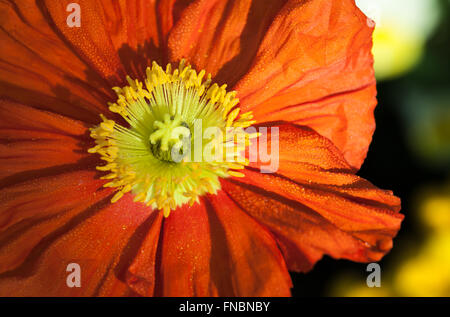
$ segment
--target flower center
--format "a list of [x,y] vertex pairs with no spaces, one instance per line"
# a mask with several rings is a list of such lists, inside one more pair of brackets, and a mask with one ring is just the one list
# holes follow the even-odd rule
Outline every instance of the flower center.
[[215,194],[220,188],[220,178],[233,176],[242,177],[242,173],[236,172],[249,163],[245,158],[245,149],[256,134],[244,131],[255,122],[251,113],[240,114],[236,92],[226,92],[226,85],[220,86],[211,83],[210,74],[205,80],[205,70],[198,73],[182,60],[174,71],[169,63],[164,71],[155,61],[146,71],[146,78],[144,82],[133,80],[127,75],[128,86],[113,88],[118,97],[116,103],[109,103],[109,110],[120,115],[128,123],[127,128],[100,114],[102,122],[91,129],[91,137],[95,139],[96,144],[88,153],[98,153],[106,164],[96,168],[109,173],[101,178],[109,180],[104,186],[115,188],[116,192],[111,201],[115,203],[126,193],[131,192],[134,196],[134,201],[162,210],[167,218],[171,211],[186,203],[194,204],[202,194]]
[[154,127],[155,131],[150,136],[149,140],[151,144],[151,149],[154,156],[161,160],[169,162],[176,162],[172,156],[171,149],[177,148],[182,150],[181,158],[184,158],[188,151],[182,151],[183,140],[183,136],[190,136],[191,132],[188,125],[184,122],[182,120],[181,116],[177,115],[176,117],[170,115],[166,112],[163,122],[159,121],[154,121]]

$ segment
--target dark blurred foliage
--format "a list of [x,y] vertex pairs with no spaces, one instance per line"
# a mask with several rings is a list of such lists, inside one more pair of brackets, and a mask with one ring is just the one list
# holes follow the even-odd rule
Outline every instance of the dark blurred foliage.
[[[389,265],[401,256],[403,248],[413,241],[421,241],[422,233],[420,226],[411,215],[418,202],[417,198],[422,187],[427,184],[446,183],[450,175],[450,97],[450,58],[450,1],[442,0],[442,16],[440,24],[427,43],[424,57],[415,69],[399,78],[378,83],[378,98],[379,104],[375,112],[377,127],[366,161],[358,174],[383,189],[390,189],[402,199],[402,212],[405,216],[402,228],[394,242],[394,249],[380,261],[381,266]],[[351,272],[365,281],[367,264],[355,263],[343,260],[336,260],[326,257],[317,263],[313,270],[307,274],[291,273],[294,285],[293,296],[329,296],[332,280],[342,272]],[[431,132],[437,144],[432,149]]]

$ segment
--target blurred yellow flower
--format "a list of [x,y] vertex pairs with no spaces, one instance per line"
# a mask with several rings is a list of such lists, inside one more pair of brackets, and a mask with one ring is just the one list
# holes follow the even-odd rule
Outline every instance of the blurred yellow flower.
[[446,231],[433,233],[428,239],[425,245],[419,251],[418,255],[407,260],[398,267],[393,284],[395,288],[395,292],[401,296],[418,296],[422,297],[431,296],[450,296],[450,230]]
[[426,40],[431,34],[439,19],[439,4],[437,0],[356,0],[358,7],[377,24],[373,35],[374,41],[373,52],[375,59],[375,69],[376,75],[379,80],[396,77],[405,73],[415,67],[422,57]]
[[419,205],[418,219],[426,235],[425,241],[417,245],[415,241],[411,241],[410,249],[415,250],[410,254],[402,257],[400,262],[395,263],[394,267],[382,268],[381,288],[368,288],[364,280],[358,280],[355,275],[348,274],[340,276],[334,283],[332,295],[340,296],[361,297],[403,296],[416,297],[445,297],[450,296],[450,187],[430,190]]
[[380,288],[374,287],[375,288],[370,288],[366,285],[366,281],[362,277],[358,278],[352,274],[348,273],[339,276],[331,288],[330,296],[349,297],[387,297],[392,295],[390,287],[385,287],[383,281]]
[[384,79],[398,76],[404,74],[415,66],[420,60],[423,54],[424,46],[423,40],[416,34],[403,29],[391,22],[375,29],[373,37],[374,41],[373,52],[375,59],[374,67],[376,72],[377,79]]
[[[432,228],[437,230],[448,231],[450,232],[450,188],[448,195],[438,195],[431,197],[424,201],[422,209],[421,217],[426,224]],[[450,257],[450,251],[449,254]]]

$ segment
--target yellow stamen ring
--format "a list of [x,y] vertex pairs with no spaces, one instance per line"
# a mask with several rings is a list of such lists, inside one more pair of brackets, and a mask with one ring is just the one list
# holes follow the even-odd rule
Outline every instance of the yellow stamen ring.
[[[116,192],[110,202],[115,203],[128,192],[134,194],[134,201],[162,210],[166,217],[176,208],[186,203],[193,204],[198,201],[199,196],[209,193],[214,195],[220,187],[220,177],[244,177],[239,171],[249,164],[243,155],[245,148],[257,134],[248,134],[243,130],[255,123],[251,112],[240,114],[239,102],[235,92],[226,92],[226,85],[220,86],[211,83],[211,76],[203,70],[198,73],[182,60],[175,70],[169,63],[164,71],[155,61],[147,70],[144,84],[127,76],[128,86],[113,88],[118,97],[116,103],[109,103],[109,110],[122,116],[128,124],[128,129],[101,114],[102,123],[91,129],[91,137],[95,139],[96,144],[88,153],[98,153],[106,164],[96,168],[100,171],[109,173],[101,178],[109,181],[103,186],[115,188]],[[197,148],[193,145],[186,153],[182,153],[183,161],[175,161],[172,157],[171,149],[182,147],[182,137],[190,136],[194,143],[197,120],[201,120],[201,127],[199,132],[203,135],[208,128],[216,128],[223,132],[210,138],[215,146],[211,152],[214,159],[205,159],[204,153],[209,145],[200,147],[202,160],[196,161],[198,153],[194,153]],[[233,138],[228,137],[227,130],[234,130]],[[239,142],[239,136],[243,137],[244,143]],[[232,155],[226,150],[232,148]]]

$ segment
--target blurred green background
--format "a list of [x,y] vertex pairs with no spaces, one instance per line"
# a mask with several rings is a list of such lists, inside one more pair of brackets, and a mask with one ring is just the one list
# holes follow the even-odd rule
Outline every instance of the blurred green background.
[[366,161],[358,174],[381,188],[393,190],[402,200],[402,213],[406,216],[402,228],[394,242],[394,249],[379,263],[381,267],[381,288],[369,288],[366,283],[367,274],[366,270],[367,264],[353,263],[343,260],[336,261],[327,257],[317,263],[313,271],[306,274],[293,273],[293,296],[450,296],[450,78],[449,74],[450,40],[450,0],[356,0],[358,6],[375,21],[374,45],[375,67],[378,83],[378,106],[375,112],[377,127]]

